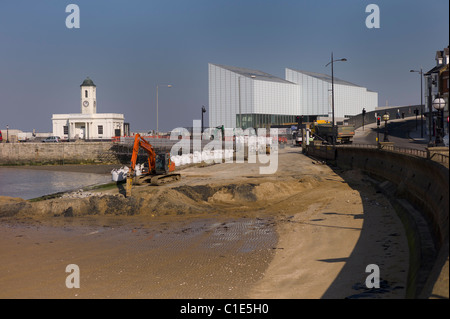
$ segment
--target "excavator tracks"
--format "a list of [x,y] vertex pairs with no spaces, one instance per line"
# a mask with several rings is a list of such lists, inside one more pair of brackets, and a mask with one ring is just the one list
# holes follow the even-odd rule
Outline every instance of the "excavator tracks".
[[156,175],[151,178],[151,185],[158,186],[177,181],[181,179],[181,175],[179,174],[167,174],[165,175]]

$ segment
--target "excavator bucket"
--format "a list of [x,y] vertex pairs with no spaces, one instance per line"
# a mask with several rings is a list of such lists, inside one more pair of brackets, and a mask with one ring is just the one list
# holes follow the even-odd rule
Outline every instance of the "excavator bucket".
[[133,178],[129,176],[128,176],[126,180],[126,197],[130,197],[131,195],[131,191],[133,180]]

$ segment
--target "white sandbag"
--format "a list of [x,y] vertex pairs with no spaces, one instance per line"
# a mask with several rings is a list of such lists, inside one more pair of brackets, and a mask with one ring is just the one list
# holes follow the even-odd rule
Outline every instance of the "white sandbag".
[[214,158],[215,162],[217,162],[221,161],[221,160],[223,157],[222,150],[214,150]]
[[189,156],[191,154],[185,154],[181,155],[181,164],[184,165],[190,164],[191,160]]
[[192,162],[195,163],[200,163],[202,160],[202,156],[201,152],[196,151],[193,153]]
[[111,172],[112,176],[112,180],[114,181],[118,181],[119,175],[119,174],[117,169],[113,169]]
[[224,156],[225,160],[232,159],[233,157],[233,150],[229,149],[227,149],[225,150],[225,154]]
[[135,167],[135,174],[136,176],[140,176],[142,175],[142,171],[144,166],[143,162],[142,164],[137,164]]
[[173,161],[175,165],[176,166],[180,166],[181,164],[181,159],[179,155],[175,155],[177,156],[171,156],[172,163]]
[[212,159],[211,152],[209,151],[203,151],[202,154],[202,161],[207,162],[211,160]]

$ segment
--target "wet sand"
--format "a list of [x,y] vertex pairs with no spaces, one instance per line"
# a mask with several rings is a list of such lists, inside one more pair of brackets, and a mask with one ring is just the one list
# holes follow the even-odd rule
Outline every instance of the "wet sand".
[[[271,258],[273,248],[276,244],[276,234],[265,226],[266,221],[245,220],[217,220],[198,219],[190,221],[153,222],[149,223],[111,220],[102,225],[94,226],[92,220],[82,222],[88,225],[67,226],[61,227],[34,225],[0,225],[1,242],[10,246],[2,247],[1,286],[0,298],[224,298],[245,297],[247,288],[260,279],[265,266]],[[68,274],[65,270],[68,264],[77,264],[80,269],[80,289],[69,289],[64,285]]]
[[[357,171],[336,171],[301,154],[297,148],[280,149],[278,171],[272,175],[259,175],[260,164],[220,164],[181,170],[182,180],[162,187],[138,186],[133,188],[133,210],[124,210],[132,203],[120,195],[122,189],[99,190],[100,197],[83,199],[56,199],[33,203],[5,198],[0,199],[1,222],[0,227],[0,274],[0,298],[404,298],[409,255],[403,228],[393,208],[383,195],[376,192],[370,181]],[[382,289],[368,291],[364,286],[368,264],[377,264],[380,268]],[[80,268],[81,287],[69,289],[65,286],[67,264],[77,264]]]

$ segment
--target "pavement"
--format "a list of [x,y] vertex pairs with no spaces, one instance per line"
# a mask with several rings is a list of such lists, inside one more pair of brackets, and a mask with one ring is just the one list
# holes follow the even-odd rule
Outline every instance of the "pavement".
[[[415,144],[419,144],[428,145],[429,139],[427,122],[424,121],[423,137],[422,135],[420,125],[420,120],[417,129],[415,127],[415,117],[408,117],[403,119],[395,119],[388,121],[391,123],[403,123],[407,124],[410,123],[408,130],[408,137],[410,141]],[[377,126],[375,122],[364,126],[364,128],[360,127],[355,130],[355,137],[354,139],[356,143],[362,143],[366,137],[375,130]],[[449,146],[448,142],[448,133],[444,138],[444,143],[447,147]],[[381,127],[384,127],[384,123],[382,123]]]
[[[424,122],[423,135],[422,137],[422,134],[420,126],[420,122],[417,130],[415,129],[410,130],[408,136],[409,134],[410,139],[416,142],[427,144],[429,143],[429,130],[428,126],[426,122]],[[447,148],[449,145],[449,139],[448,128],[446,134],[444,137],[444,143]],[[412,120],[410,119],[412,118],[407,118],[402,121]]]
[[[428,144],[429,140],[429,133],[428,135],[429,130],[425,118],[424,122],[423,133],[423,137],[422,134],[420,126],[420,120],[419,122],[417,130],[416,129],[410,130],[408,134],[411,139],[417,142],[421,142],[424,144]],[[404,120],[408,120],[408,118]]]

